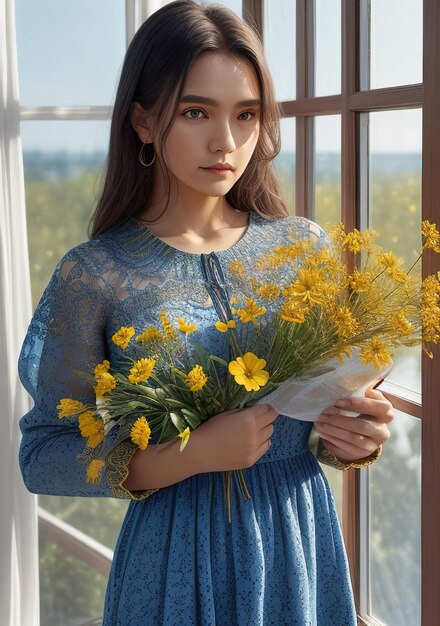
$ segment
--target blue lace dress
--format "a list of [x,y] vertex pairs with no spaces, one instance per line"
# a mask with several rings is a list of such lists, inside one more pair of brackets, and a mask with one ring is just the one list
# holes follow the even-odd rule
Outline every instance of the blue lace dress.
[[228,359],[227,336],[214,329],[223,302],[240,289],[233,261],[240,260],[249,271],[258,256],[274,246],[313,237],[319,246],[326,236],[312,223],[296,216],[269,222],[252,214],[246,234],[229,249],[209,254],[193,254],[176,250],[155,237],[135,219],[70,251],[58,265],[31,322],[20,357],[19,369],[21,380],[34,399],[35,407],[21,419],[22,441],[19,459],[27,488],[34,493],[74,496],[131,498],[131,502],[119,536],[107,588],[103,624],[111,626],[355,626],[356,620],[347,559],[330,487],[309,445],[312,424],[278,415],[269,451],[245,473],[252,500],[244,500],[235,481],[232,485],[232,523],[228,522],[224,498],[222,472],[200,474],[160,490],[131,492],[124,488],[128,464],[135,449],[132,444],[121,444],[107,460],[105,475],[99,485],[86,484],[85,467],[76,460],[85,444],[73,420],[58,420],[56,406],[63,396],[94,402],[93,391],[75,372],[89,371],[106,357],[117,370],[120,351],[110,339],[122,325],[135,327],[137,334],[156,324],[163,309],[174,322],[180,315],[197,325],[196,337],[213,353]]

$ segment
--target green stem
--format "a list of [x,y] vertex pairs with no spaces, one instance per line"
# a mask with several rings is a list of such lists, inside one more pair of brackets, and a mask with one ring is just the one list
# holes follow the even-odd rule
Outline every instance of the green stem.
[[235,474],[238,480],[241,492],[245,500],[247,500],[251,499],[251,496],[245,480],[244,471],[240,469],[241,470],[235,470]]

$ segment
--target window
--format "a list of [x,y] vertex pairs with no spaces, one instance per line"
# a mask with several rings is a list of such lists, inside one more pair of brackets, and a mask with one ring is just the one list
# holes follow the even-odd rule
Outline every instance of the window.
[[[408,261],[420,244],[418,228],[421,218],[440,222],[440,177],[437,170],[440,159],[440,87],[433,59],[440,59],[440,18],[436,0],[277,0],[216,0],[251,21],[261,31],[281,110],[282,149],[275,162],[290,212],[307,216],[323,225],[341,219],[348,228],[372,226],[380,231],[384,245],[390,245]],[[65,2],[46,0],[44,14],[32,0],[16,0],[22,124],[33,297],[36,304],[59,256],[86,237],[86,226],[99,190],[101,172],[107,148],[111,105],[126,44],[145,17],[141,0],[105,0]],[[396,418],[390,428],[392,435],[379,462],[369,469],[340,472],[325,470],[332,484],[344,530],[360,624],[406,624],[430,626],[438,621],[440,598],[432,578],[438,567],[440,513],[435,499],[440,471],[440,388],[431,362],[417,349],[397,355],[395,369],[383,389],[396,406]],[[82,623],[101,614],[108,562],[127,505],[123,501],[40,497],[41,611],[44,626]],[[424,272],[431,273],[439,269],[433,256],[426,259]]]
[[[61,3],[51,0],[45,1],[45,10],[30,0],[16,0],[16,14],[21,102],[21,133],[23,150],[30,263],[33,304],[37,304],[57,262],[70,248],[87,239],[87,227],[99,192],[102,170],[108,146],[111,107],[126,46],[125,2],[98,0],[92,3],[83,0]],[[47,626],[66,624],[78,625],[101,616],[108,571],[114,546],[127,506],[123,500],[39,496],[40,599],[41,623]]]
[[[430,58],[438,58],[438,15],[436,3],[430,0],[381,1],[371,0],[296,0],[283,7],[267,2],[253,2],[254,10],[263,14],[261,27],[269,61],[274,64],[277,92],[284,114],[282,129],[284,146],[277,166],[283,173],[289,208],[322,224],[342,220],[348,229],[371,226],[381,232],[381,245],[392,247],[408,264],[421,246],[420,219],[440,220],[438,174],[434,174],[439,155],[439,134],[434,116],[440,105],[440,91]],[[431,362],[416,348],[395,355],[395,368],[383,388],[396,407],[396,418],[390,428],[393,438],[387,443],[383,458],[371,468],[344,472],[342,517],[359,617],[361,624],[423,624],[432,624],[440,608],[428,574],[436,568],[434,544],[440,550],[432,519],[436,516],[429,494],[436,491],[434,465],[438,470],[437,451],[439,437],[439,394]],[[282,170],[289,150],[296,174]],[[430,273],[438,269],[432,256],[425,260],[425,272]],[[284,137],[296,137],[294,152]],[[294,29],[288,45],[284,37]],[[293,187],[296,196],[293,203],[289,198]],[[296,49],[293,58],[290,49],[293,41]],[[421,589],[421,572],[427,576]],[[425,536],[423,554],[421,550],[421,536]],[[425,436],[421,438],[422,418]],[[437,443],[428,440],[428,432]]]

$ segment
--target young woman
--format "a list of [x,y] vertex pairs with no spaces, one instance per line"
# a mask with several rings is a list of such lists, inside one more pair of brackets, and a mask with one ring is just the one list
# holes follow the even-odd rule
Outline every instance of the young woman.
[[[249,271],[256,255],[293,237],[320,245],[327,239],[319,227],[303,218],[288,217],[271,162],[279,149],[279,114],[270,77],[257,36],[244,22],[227,9],[178,0],[157,11],[139,30],[127,52],[114,108],[106,181],[93,221],[90,241],[71,250],[58,265],[31,322],[20,359],[20,378],[35,400],[35,407],[20,421],[23,434],[20,461],[27,488],[35,493],[132,499],[117,544],[106,595],[104,626],[355,626],[356,618],[345,551],[330,488],[309,444],[312,424],[278,415],[268,404],[217,414],[194,431],[182,454],[177,440],[139,450],[130,442],[123,443],[107,459],[104,478],[99,485],[86,484],[77,456],[85,446],[76,425],[57,417],[56,405],[63,396],[94,402],[93,391],[75,372],[89,371],[106,357],[117,371],[120,352],[110,338],[122,325],[135,326],[137,334],[157,323],[162,309],[175,321],[180,315],[196,323],[198,338],[211,351],[228,358],[227,337],[214,328],[220,310],[238,287],[229,263],[238,258]],[[389,435],[386,423],[392,419],[392,408],[379,391],[370,391],[367,397],[335,404],[315,424],[319,435],[318,458],[341,469],[373,463]],[[235,485],[232,494],[233,523],[227,521],[221,472],[244,467],[252,500],[244,500]],[[341,406],[363,414],[358,419],[341,414]]]

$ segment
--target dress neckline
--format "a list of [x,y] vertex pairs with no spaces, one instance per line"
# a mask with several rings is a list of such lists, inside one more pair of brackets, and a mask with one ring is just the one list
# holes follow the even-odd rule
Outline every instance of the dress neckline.
[[254,224],[254,214],[248,211],[248,224],[246,229],[238,240],[229,247],[219,250],[214,250],[205,253],[185,251],[169,244],[151,233],[149,227],[133,216],[131,219],[134,225],[145,233],[148,241],[161,246],[163,250],[168,250],[180,255],[188,257],[198,258],[211,255],[211,254],[218,255],[225,253],[235,252],[244,245],[251,236],[252,228]]

